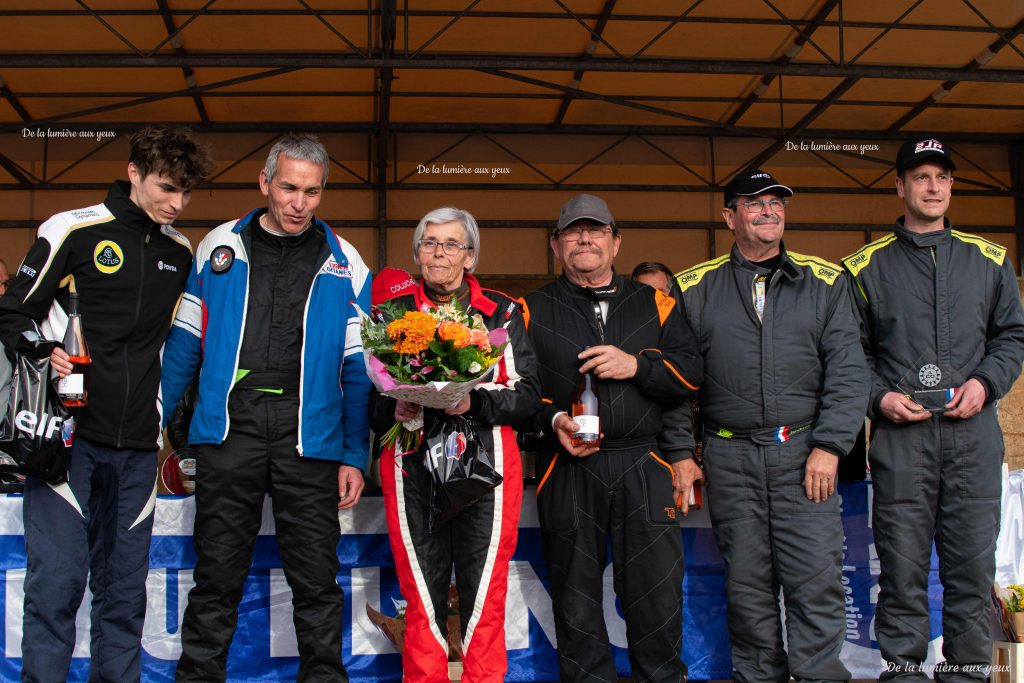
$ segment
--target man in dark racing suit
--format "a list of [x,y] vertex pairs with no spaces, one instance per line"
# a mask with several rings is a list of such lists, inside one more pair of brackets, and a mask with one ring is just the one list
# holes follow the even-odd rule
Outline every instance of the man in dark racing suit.
[[[213,170],[208,155],[187,130],[153,126],[132,135],[127,181],[116,181],[101,204],[57,214],[45,222],[0,305],[0,337],[9,350],[17,350],[22,333],[38,322],[45,338],[63,340],[70,292],[77,292],[92,358],[88,405],[76,410],[76,425],[67,482],[56,486],[30,476],[25,483],[24,516],[27,561],[22,649],[22,680],[49,682],[67,680],[76,637],[75,618],[88,581],[92,593],[90,681],[138,681],[141,674],[140,638],[143,631],[161,420],[159,398],[162,348],[192,260],[191,244],[171,224],[190,201],[192,189]],[[63,377],[73,370],[67,354],[58,348],[50,359]]]
[[[542,401],[537,426],[548,434],[538,456],[538,507],[544,550],[549,568],[562,681],[617,681],[617,672],[610,652],[603,610],[603,581],[609,537],[611,542],[615,592],[623,605],[633,680],[674,683],[685,680],[686,668],[681,659],[683,552],[674,501],[700,473],[689,452],[673,443],[658,446],[664,404],[681,404],[700,384],[702,371],[693,338],[672,297],[616,274],[611,266],[622,240],[603,199],[582,194],[565,203],[550,245],[564,272],[559,279],[527,296],[525,313],[540,367]],[[568,414],[579,372],[594,373],[600,399],[601,446],[573,447],[571,437],[579,427]]]
[[991,589],[995,572],[995,543],[1000,521],[1002,441],[995,402],[1009,390],[1020,372],[1024,353],[1024,319],[1013,268],[1005,247],[951,228],[947,213],[955,168],[947,147],[929,135],[905,142],[897,157],[896,191],[904,203],[904,216],[898,219],[894,231],[843,260],[853,277],[854,295],[863,323],[864,347],[873,373],[869,407],[872,427],[869,457],[874,487],[873,528],[881,570],[876,632],[883,658],[888,662],[881,679],[929,680],[921,665],[926,656],[929,634],[928,577],[933,539],[938,553],[943,591],[943,662],[935,670],[935,681],[983,681],[990,656]]
[[[851,677],[839,658],[845,635],[844,595],[841,580],[843,541],[839,496],[834,495],[838,460],[848,453],[865,418],[869,375],[859,343],[856,315],[839,265],[784,249],[785,205],[793,192],[760,169],[739,173],[725,188],[723,215],[736,240],[731,253],[678,273],[685,314],[697,338],[706,376],[698,397],[704,425],[704,462],[709,484],[707,499],[715,536],[726,565],[726,589],[735,681],[846,681]],[[778,594],[783,589],[788,640],[784,649]]]

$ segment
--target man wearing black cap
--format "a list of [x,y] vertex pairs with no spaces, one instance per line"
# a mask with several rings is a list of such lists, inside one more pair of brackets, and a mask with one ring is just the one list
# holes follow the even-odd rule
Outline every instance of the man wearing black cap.
[[946,662],[935,671],[936,681],[984,681],[981,667],[990,663],[991,588],[995,571],[995,543],[1000,517],[1002,440],[994,403],[1010,389],[1024,362],[1024,321],[1012,264],[1005,247],[951,228],[947,214],[955,166],[947,146],[929,135],[904,143],[896,161],[896,187],[905,209],[893,232],[843,260],[853,282],[872,379],[869,413],[872,420],[870,459],[874,487],[873,526],[881,568],[876,634],[887,667],[882,679],[929,680],[920,667],[926,656],[929,632],[928,577],[933,539],[938,552],[943,589],[943,652]]
[[[726,588],[734,677],[738,681],[846,681],[851,677],[839,658],[845,635],[844,595],[841,580],[843,533],[835,487],[838,460],[849,451],[864,420],[869,376],[859,343],[855,312],[839,265],[786,250],[782,242],[787,200],[794,193],[761,169],[740,172],[725,188],[723,215],[736,240],[730,253],[677,274],[685,314],[696,335],[706,374],[698,396],[704,424],[704,465],[710,485],[707,493],[714,534],[726,564]],[[788,651],[783,645],[778,593],[780,586],[784,590]]]
[[[542,473],[537,493],[542,539],[552,587],[554,616],[562,681],[617,681],[617,674],[605,628],[603,594],[607,543],[611,542],[615,592],[622,602],[633,679],[658,683],[680,683],[687,671],[681,659],[683,552],[675,505],[699,471],[683,444],[660,439],[664,406],[680,404],[701,384],[702,371],[693,336],[672,297],[616,274],[612,263],[622,241],[606,203],[598,197],[580,194],[565,203],[549,245],[564,270],[560,279],[526,296],[524,314],[539,363],[543,403],[535,430],[547,432],[544,444],[538,450],[538,472]],[[568,415],[580,372],[594,375],[600,402],[600,446],[573,446],[571,437],[582,427]]]

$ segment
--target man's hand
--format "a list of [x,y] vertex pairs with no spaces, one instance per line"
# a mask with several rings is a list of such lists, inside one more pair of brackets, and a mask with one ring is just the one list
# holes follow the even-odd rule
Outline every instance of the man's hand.
[[471,405],[470,395],[466,394],[457,405],[445,410],[446,414],[453,415],[461,415],[468,411]]
[[971,378],[957,389],[952,400],[945,405],[946,411],[944,415],[951,418],[967,419],[976,415],[982,408],[987,397],[984,385],[977,379]]
[[60,377],[67,377],[73,371],[73,365],[68,354],[62,348],[55,347],[50,356],[51,366],[57,372]]
[[904,394],[894,391],[890,391],[883,396],[880,405],[881,413],[891,421],[898,424],[903,423],[923,421],[931,418],[931,413],[922,406],[912,400]]
[[349,509],[355,506],[359,500],[365,484],[361,470],[357,468],[347,465],[340,465],[338,471],[338,490],[339,498],[338,509]]
[[573,446],[572,442],[572,438],[575,433],[581,427],[573,421],[566,413],[561,413],[556,417],[553,427],[564,450],[574,457],[586,457],[598,451],[600,447],[593,445],[582,445],[578,447]]
[[813,448],[806,461],[805,468],[804,487],[808,498],[816,503],[826,501],[830,495],[835,493],[836,478],[839,457],[820,448]]
[[638,362],[636,357],[610,345],[601,345],[588,348],[579,354],[578,358],[585,361],[580,370],[581,374],[593,369],[596,376],[602,379],[611,379],[622,380],[629,379],[635,376],[637,370]]
[[672,463],[673,499],[678,502],[677,506],[684,515],[688,514],[690,491],[695,480],[703,481],[704,477],[700,468],[691,458]]
[[407,422],[420,416],[423,409],[420,405],[402,400],[397,400],[395,410],[395,419],[399,422]]

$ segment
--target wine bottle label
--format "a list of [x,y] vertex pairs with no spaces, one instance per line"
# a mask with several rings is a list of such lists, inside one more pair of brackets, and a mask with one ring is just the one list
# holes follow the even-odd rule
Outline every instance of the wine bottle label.
[[600,417],[592,415],[577,415],[572,418],[575,423],[580,425],[580,429],[574,434],[578,435],[598,435],[600,432]]
[[60,379],[58,383],[58,394],[65,397],[73,397],[77,398],[82,396],[84,392],[84,374],[80,373],[74,373]]

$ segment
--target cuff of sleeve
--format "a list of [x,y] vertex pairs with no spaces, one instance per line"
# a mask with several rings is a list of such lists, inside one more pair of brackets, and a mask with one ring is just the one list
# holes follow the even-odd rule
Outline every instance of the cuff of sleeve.
[[482,397],[480,392],[474,390],[469,393],[470,401],[470,406],[467,412],[468,416],[475,417],[479,414],[482,406]]
[[562,410],[558,410],[551,415],[548,425],[553,433],[554,431],[554,424],[558,416],[563,414],[567,415],[567,412]]
[[845,457],[845,452],[834,444],[823,442],[811,442],[812,448],[817,448],[825,451],[839,458]]
[[668,463],[673,464],[687,460],[692,460],[694,456],[694,451],[687,449],[668,451],[664,453],[665,459]]
[[994,400],[994,393],[992,385],[985,377],[978,375],[973,375],[968,379],[975,379],[979,381],[983,387],[986,393],[986,397],[984,403],[987,404]]
[[636,355],[637,361],[637,369],[633,379],[635,383],[641,386],[645,386],[651,378],[653,361],[642,352]]

